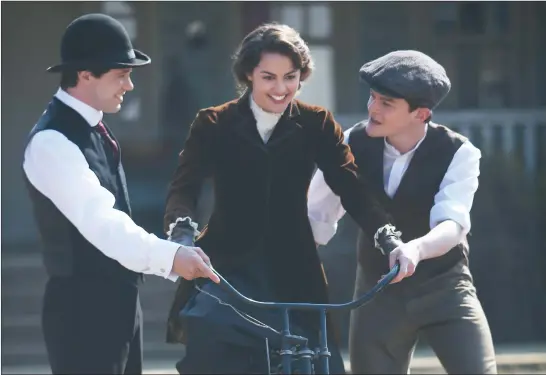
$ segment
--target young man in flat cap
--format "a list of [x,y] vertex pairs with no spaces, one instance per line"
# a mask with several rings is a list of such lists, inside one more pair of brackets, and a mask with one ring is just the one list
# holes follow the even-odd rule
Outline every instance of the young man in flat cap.
[[[361,174],[374,185],[378,196],[391,215],[404,243],[392,252],[388,260],[373,247],[373,240],[360,230],[358,237],[358,261],[355,297],[367,291],[399,260],[400,272],[391,285],[368,305],[352,312],[350,330],[350,358],[352,372],[356,374],[387,373],[408,373],[409,365],[419,335],[425,337],[448,373],[492,374],[497,372],[493,343],[487,320],[477,296],[468,264],[468,243],[466,237],[470,229],[470,211],[478,184],[480,152],[468,139],[444,126],[431,122],[432,111],[447,96],[451,85],[444,68],[427,55],[416,51],[395,51],[365,64],[360,71],[360,78],[371,87],[368,105],[369,118],[345,131],[345,140],[350,146]],[[345,213],[337,196],[331,191],[318,170],[311,184],[309,195],[309,217],[317,244],[326,244],[335,234],[338,222]]]
[[124,94],[134,89],[130,76],[132,68],[150,64],[150,57],[133,48],[126,30],[117,20],[103,14],[89,14],[74,20],[66,29],[61,42],[62,63],[47,70],[61,73],[60,87],[47,108],[30,133],[24,155],[23,169],[36,220],[44,245],[44,262],[48,276],[43,304],[42,323],[52,374],[99,373],[105,374],[142,373],[142,317],[138,289],[143,274],[154,274],[173,281],[180,276],[186,279],[209,277],[218,283],[218,279],[208,266],[209,259],[201,250],[160,239],[133,223],[118,141],[102,121],[103,113],[115,113],[120,110]]

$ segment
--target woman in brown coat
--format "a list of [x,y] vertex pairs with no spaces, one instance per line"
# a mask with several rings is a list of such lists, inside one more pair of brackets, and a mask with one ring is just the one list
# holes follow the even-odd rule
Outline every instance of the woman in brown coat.
[[[327,109],[303,103],[294,97],[314,68],[308,47],[296,31],[285,25],[268,24],[258,28],[245,37],[235,56],[234,75],[246,92],[238,99],[199,111],[192,125],[169,189],[165,217],[165,229],[171,240],[199,247],[208,255],[217,271],[247,295],[258,300],[319,303],[327,302],[327,285],[307,215],[307,191],[316,166],[321,169],[330,188],[339,196],[345,209],[366,232],[373,236],[377,230],[390,222],[388,216],[369,194],[369,190],[358,177],[353,155],[343,141],[343,131]],[[186,317],[195,315],[196,305],[218,302],[193,288],[191,283],[181,280],[169,317],[168,341],[186,343],[186,358],[177,365],[180,373],[237,373],[264,372],[264,348],[259,348],[253,353],[230,343],[217,327],[208,323],[201,326],[178,315],[184,309]],[[198,234],[195,219],[196,204],[205,178],[212,178],[215,196],[213,212],[207,225]],[[318,341],[318,315],[293,313],[291,322],[302,328],[313,349]],[[344,372],[339,351],[332,342],[331,373]]]

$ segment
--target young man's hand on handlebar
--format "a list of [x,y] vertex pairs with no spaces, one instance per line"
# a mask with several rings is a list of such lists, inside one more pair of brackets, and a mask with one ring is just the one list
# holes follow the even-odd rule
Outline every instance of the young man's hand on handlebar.
[[414,240],[400,245],[389,254],[389,266],[391,270],[398,261],[400,266],[398,274],[393,280],[391,284],[399,282],[405,278],[413,275],[421,258],[421,251],[419,241]]
[[[399,241],[398,245],[389,255],[389,259],[391,270],[397,260],[400,265],[400,270],[397,276],[391,283],[395,283],[414,274],[418,264],[422,260],[435,258],[445,254],[462,240],[465,234],[461,225],[452,220],[446,220],[436,225],[430,232],[423,236],[415,239],[406,243]],[[398,234],[390,229],[385,231],[379,236],[385,243],[385,239],[390,240],[394,238],[399,238]]]
[[174,259],[172,272],[173,272],[187,280],[191,280],[202,277],[203,278],[208,278],[217,283],[221,282],[219,278],[212,270],[210,266],[211,265],[209,257],[205,254],[201,248],[181,245],[178,249]]

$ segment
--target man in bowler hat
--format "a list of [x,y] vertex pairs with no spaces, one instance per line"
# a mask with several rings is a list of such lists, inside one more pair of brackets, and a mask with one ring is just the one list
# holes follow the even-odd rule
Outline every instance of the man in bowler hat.
[[23,169],[37,224],[44,245],[43,257],[48,276],[43,303],[42,326],[51,367],[53,374],[88,373],[142,373],[142,317],[138,289],[143,274],[153,274],[174,281],[180,276],[188,280],[200,277],[207,277],[219,281],[209,267],[209,259],[200,249],[177,244],[148,233],[132,221],[130,204],[121,160],[120,145],[102,119],[104,113],[115,113],[120,110],[124,95],[134,88],[130,76],[132,68],[148,65],[151,58],[134,48],[123,26],[113,18],[100,14],[89,14],[76,19],[65,30],[61,43],[61,63],[47,69],[61,74],[60,87],[29,135],[24,155]]
[[[368,118],[345,131],[345,140],[350,146],[362,176],[375,185],[377,195],[391,215],[404,243],[392,252],[389,259],[380,255],[373,245],[374,240],[360,230],[358,237],[358,258],[355,297],[369,290],[398,260],[401,270],[389,287],[365,307],[353,311],[351,316],[349,349],[352,372],[360,374],[382,373],[407,374],[418,336],[423,335],[448,373],[492,374],[497,372],[493,343],[487,320],[477,296],[468,264],[469,247],[466,237],[470,230],[470,211],[478,184],[480,152],[468,139],[444,126],[431,122],[432,112],[449,92],[451,84],[443,67],[429,56],[417,51],[395,51],[364,64],[360,70],[360,78],[369,85]],[[345,213],[338,197],[330,191],[319,170],[310,185],[308,213],[317,244],[326,244],[336,232],[337,223]]]

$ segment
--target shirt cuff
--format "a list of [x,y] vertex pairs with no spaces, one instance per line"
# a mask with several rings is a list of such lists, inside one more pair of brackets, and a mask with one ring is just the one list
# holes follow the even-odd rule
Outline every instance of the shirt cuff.
[[181,245],[171,241],[162,240],[161,244],[159,249],[152,249],[152,255],[150,258],[150,268],[153,273],[166,279],[170,279],[172,272],[174,260],[176,254]]
[[338,223],[332,224],[322,222],[309,218],[310,223],[312,230],[315,242],[321,245],[326,245],[331,239],[337,231]]

